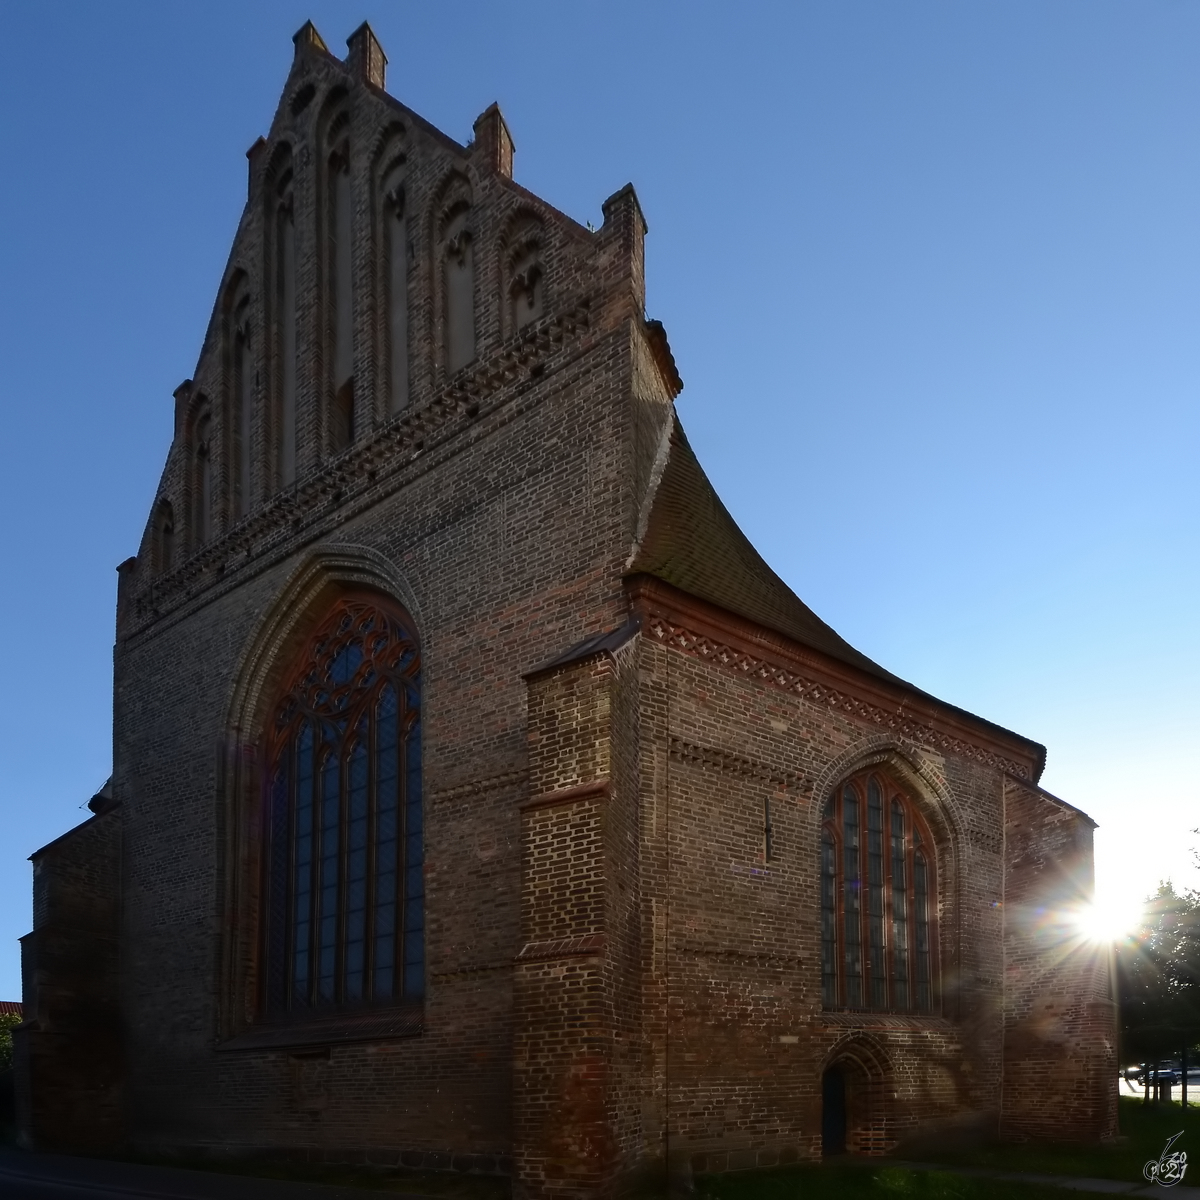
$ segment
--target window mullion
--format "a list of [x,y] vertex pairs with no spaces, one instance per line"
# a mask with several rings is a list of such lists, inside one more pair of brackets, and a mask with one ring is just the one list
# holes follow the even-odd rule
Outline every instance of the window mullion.
[[376,705],[379,692],[376,688],[364,709],[367,785],[367,824],[365,854],[363,940],[363,999],[368,1002],[374,1000],[374,958],[376,865],[375,859],[377,810],[377,724]]

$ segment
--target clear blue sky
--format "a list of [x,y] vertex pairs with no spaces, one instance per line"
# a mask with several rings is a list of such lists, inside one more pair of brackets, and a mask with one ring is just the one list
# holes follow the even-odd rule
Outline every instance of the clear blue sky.
[[0,999],[20,995],[16,938],[30,928],[28,853],[88,815],[81,807],[109,773],[114,565],[135,551],[171,434],[172,388],[191,373],[245,192],[245,149],[267,128],[291,59],[291,35],[310,15],[334,50],[365,17],[389,54],[389,91],[462,142],[476,114],[498,99],[516,136],[516,178],[577,219],[600,223],[600,201],[632,179],[648,218],[648,311],[665,322],[685,383],[679,410],[699,455],[737,520],[793,588],[857,647],[916,684],[1049,745],[1045,785],[1097,818],[1098,875],[1106,894],[1138,897],[1168,873],[1186,887],[1200,883],[1189,857],[1200,815],[1197,400],[1200,363],[1200,5],[1179,1],[1040,0],[777,3],[291,3],[62,4],[8,0],[0,88],[0,383],[4,662],[0,726],[6,782],[0,798]]

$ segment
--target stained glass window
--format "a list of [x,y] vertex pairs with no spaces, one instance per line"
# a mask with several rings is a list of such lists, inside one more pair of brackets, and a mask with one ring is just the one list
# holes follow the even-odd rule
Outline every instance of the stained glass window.
[[936,937],[934,931],[936,900],[931,839],[928,829],[910,798],[880,772],[866,772],[847,781],[825,803],[821,838],[822,996],[824,1007],[882,1011],[928,1013],[933,1012]]
[[283,689],[268,730],[268,853],[266,921],[266,999],[269,1010],[302,1010],[420,999],[424,989],[422,797],[420,739],[420,656],[408,616],[381,598],[358,595],[339,599],[313,633]]

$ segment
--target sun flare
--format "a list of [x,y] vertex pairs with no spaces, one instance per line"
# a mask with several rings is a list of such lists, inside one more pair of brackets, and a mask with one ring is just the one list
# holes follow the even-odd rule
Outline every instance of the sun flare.
[[1101,943],[1114,943],[1124,938],[1136,927],[1140,915],[1139,906],[1118,900],[1097,898],[1093,903],[1080,909],[1075,919],[1080,935],[1090,941]]

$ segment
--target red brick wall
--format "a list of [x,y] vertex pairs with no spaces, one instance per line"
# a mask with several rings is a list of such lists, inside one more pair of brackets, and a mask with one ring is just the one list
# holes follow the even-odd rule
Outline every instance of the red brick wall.
[[[253,510],[236,526],[223,508],[206,546],[190,534],[189,418],[200,395],[212,402],[215,446],[230,440],[219,302],[192,382],[180,390],[178,427],[158,491],[176,510],[181,561],[156,574],[149,538],[121,572],[115,674],[114,782],[123,840],[119,981],[96,966],[97,988],[118,987],[125,1040],[127,1138],[139,1150],[272,1154],[508,1173],[528,1198],[600,1195],[643,1177],[778,1163],[819,1154],[821,1071],[838,1061],[850,1072],[851,1147],[875,1154],[911,1137],[997,1128],[1003,1094],[1005,1120],[1021,1120],[1023,1088],[1048,1053],[1027,1016],[1044,997],[1038,946],[1017,937],[1012,898],[1041,878],[1021,864],[1057,855],[1062,828],[1032,804],[1027,849],[1014,857],[1021,799],[1005,798],[1005,775],[1037,772],[1030,743],[660,586],[623,579],[677,384],[643,312],[643,220],[631,188],[609,199],[600,231],[584,229],[511,182],[489,136],[460,148],[318,48],[302,44],[267,141],[251,155],[251,191],[225,276],[247,272],[252,327],[265,327],[264,190],[276,147],[295,142],[300,460],[295,489],[271,491],[271,355],[262,356],[251,454],[258,472]],[[247,1047],[258,1026],[262,797],[257,748],[288,656],[340,588],[380,588],[410,609],[422,646],[427,952],[426,999],[402,1035]],[[870,764],[897,774],[921,807],[938,843],[939,1013],[897,1019],[823,1012],[819,1001],[818,807],[843,776]],[[323,386],[315,120],[333,88],[348,86],[355,227],[355,445],[331,458]],[[393,420],[383,404],[374,274],[378,243],[374,153],[403,126],[411,251],[410,407]],[[477,271],[477,362],[450,380],[442,365],[436,234],[446,182],[454,172],[470,185]],[[547,316],[515,336],[505,323],[501,249],[514,220],[542,220]],[[626,623],[634,609],[643,632],[611,652],[530,674],[570,646]],[[1078,1063],[1096,1064],[1103,1023],[1093,1000],[1063,1019]],[[1094,1136],[1098,1075],[1083,1073],[1065,1129]],[[66,1062],[26,1039],[35,1089]],[[773,856],[763,854],[763,801],[771,802]],[[33,1140],[76,1137],[65,1119]],[[1018,974],[1006,1009],[1005,960]],[[1060,982],[1077,1004],[1082,978]],[[38,941],[29,963],[50,962]]]
[[123,1065],[119,995],[118,931],[121,858],[120,811],[111,809],[84,823],[34,855],[34,930],[22,939],[23,1023],[15,1032],[19,1139],[28,1148],[103,1150],[123,1141],[122,1100]]
[[1084,939],[1070,917],[1093,897],[1092,823],[1079,812],[1011,779],[1006,786],[1005,993],[1005,1065],[1002,1127],[1006,1137],[1018,1138],[1099,1140],[1117,1135],[1116,1007],[1112,997],[1109,953]]

